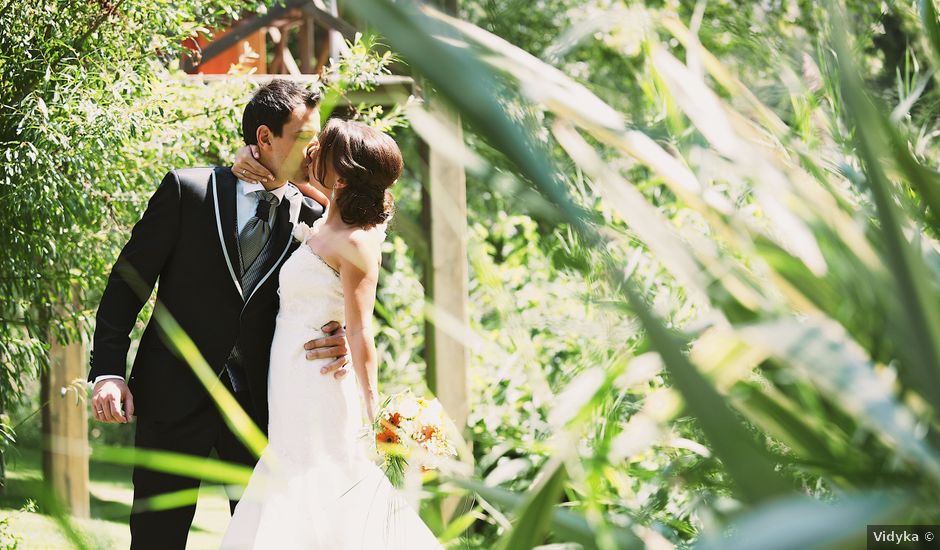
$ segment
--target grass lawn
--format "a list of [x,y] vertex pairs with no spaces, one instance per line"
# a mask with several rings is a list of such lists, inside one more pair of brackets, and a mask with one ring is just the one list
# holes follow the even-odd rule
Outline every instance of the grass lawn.
[[[0,520],[8,518],[13,534],[21,539],[18,549],[61,549],[70,547],[68,540],[53,519],[40,513],[21,511],[29,499],[38,496],[42,477],[40,452],[32,449],[15,449],[9,452],[7,465],[8,485],[5,492],[0,495]],[[75,524],[88,538],[90,547],[97,549],[128,548],[130,541],[128,520],[132,499],[131,470],[127,467],[90,462],[91,519],[76,520]],[[204,484],[201,489],[196,512],[187,545],[189,549],[217,549],[230,518],[227,499],[221,486]]]

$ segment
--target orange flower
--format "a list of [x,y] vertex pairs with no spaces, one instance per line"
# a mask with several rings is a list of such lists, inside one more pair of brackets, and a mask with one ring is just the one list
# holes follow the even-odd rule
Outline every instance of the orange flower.
[[377,435],[375,440],[379,443],[390,444],[397,444],[399,441],[398,435],[392,430],[387,429]]
[[419,435],[419,444],[429,440],[433,437],[436,432],[436,427],[429,425],[422,427],[421,431]]
[[381,417],[379,422],[382,428],[387,431],[396,431],[396,428],[400,425],[401,419],[400,415],[398,413],[394,413],[390,418]]

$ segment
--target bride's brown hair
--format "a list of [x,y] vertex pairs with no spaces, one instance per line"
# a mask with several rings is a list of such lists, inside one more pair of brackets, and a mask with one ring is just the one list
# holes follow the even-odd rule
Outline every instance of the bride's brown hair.
[[369,227],[386,222],[393,213],[393,201],[388,189],[400,177],[403,167],[403,160],[397,144],[391,137],[361,122],[334,118],[329,120],[319,136],[320,148],[315,167],[315,177],[323,182],[327,172],[327,161],[331,163],[338,177],[343,179],[345,186],[336,191],[334,201],[344,222],[351,225]]

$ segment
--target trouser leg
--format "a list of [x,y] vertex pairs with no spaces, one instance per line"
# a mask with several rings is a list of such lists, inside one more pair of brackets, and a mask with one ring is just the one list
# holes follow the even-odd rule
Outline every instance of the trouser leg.
[[[184,549],[195,510],[200,480],[196,478],[166,473],[138,465],[133,469],[134,505],[130,518],[131,550],[160,549]],[[215,440],[218,427],[217,415],[210,403],[182,419],[166,422],[138,418],[135,437],[135,445],[139,451],[153,450],[187,454],[200,458],[207,458]]]

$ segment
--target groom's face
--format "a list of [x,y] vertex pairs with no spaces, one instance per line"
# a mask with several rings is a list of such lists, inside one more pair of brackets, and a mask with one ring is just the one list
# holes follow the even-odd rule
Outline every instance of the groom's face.
[[[268,160],[262,157],[262,161],[276,174],[278,180],[282,181],[287,180],[298,183],[303,183],[309,181],[305,167],[305,151],[309,143],[316,138],[320,128],[318,110],[300,103],[293,111],[289,120],[283,127],[280,136],[269,135]],[[262,146],[262,155],[266,148]]]

